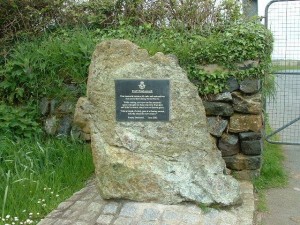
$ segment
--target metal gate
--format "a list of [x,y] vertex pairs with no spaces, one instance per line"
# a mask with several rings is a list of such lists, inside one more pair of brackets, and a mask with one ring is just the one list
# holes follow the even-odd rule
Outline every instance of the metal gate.
[[267,6],[265,10],[265,24],[268,29],[272,31],[274,38],[274,47],[272,57],[273,66],[275,69],[275,75],[276,93],[268,99],[266,101],[266,109],[267,115],[266,119],[269,123],[272,131],[266,128],[266,140],[272,143],[281,144],[300,145],[300,0],[272,0]]

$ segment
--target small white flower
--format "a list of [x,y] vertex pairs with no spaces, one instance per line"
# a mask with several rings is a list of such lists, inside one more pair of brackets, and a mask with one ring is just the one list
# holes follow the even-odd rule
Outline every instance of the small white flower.
[[10,217],[10,215],[6,215],[6,219],[9,219]]
[[42,198],[42,202],[45,202],[47,200],[43,199]]
[[53,195],[54,193],[52,190],[51,194]]
[[57,193],[56,197],[60,197],[59,196]]
[[19,221],[19,218],[18,217],[14,217],[15,222],[16,221]]
[[28,219],[24,222],[27,224],[32,224],[33,221],[29,219]]
[[37,215],[41,215],[40,214],[38,211]]

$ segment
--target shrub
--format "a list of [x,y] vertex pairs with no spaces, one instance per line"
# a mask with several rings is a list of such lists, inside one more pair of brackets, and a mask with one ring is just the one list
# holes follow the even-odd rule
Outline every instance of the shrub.
[[38,99],[45,95],[52,97],[60,96],[60,98],[70,97],[67,87],[68,84],[76,83],[81,89],[80,94],[84,94],[84,88],[81,87],[85,85],[87,74],[87,69],[90,62],[91,53],[95,45],[89,33],[81,32],[66,32],[62,31],[52,36],[46,36],[33,42],[21,42],[17,44],[11,52],[5,65],[0,68],[0,94],[2,99],[11,104],[22,103],[26,102],[30,99]]
[[39,123],[35,122],[37,121],[37,116],[35,108],[29,105],[30,106],[22,107],[14,107],[1,103],[0,104],[0,131],[1,135],[5,136],[6,135],[16,137],[31,137],[35,135],[38,135],[41,131],[39,124]]
[[[187,70],[190,79],[199,86],[200,94],[217,93],[222,91],[228,77],[233,76],[239,79],[251,76],[264,79],[270,71],[270,56],[272,49],[272,34],[256,21],[249,22],[236,22],[223,31],[216,31],[207,37],[200,34],[196,31],[179,30],[167,28],[157,30],[147,24],[136,27],[124,22],[116,29],[100,29],[90,30],[86,29],[70,30],[60,30],[33,42],[20,42],[11,52],[6,63],[0,70],[0,92],[3,101],[11,103],[22,103],[31,98],[38,99],[44,96],[64,98],[75,98],[68,91],[68,84],[76,84],[81,90],[77,95],[84,95],[85,87],[91,55],[96,43],[108,38],[126,38],[145,48],[152,54],[158,51],[174,54],[178,57],[181,66]],[[258,65],[247,69],[239,70],[237,65],[246,60],[258,61]],[[218,64],[222,70],[211,73],[206,72],[202,67],[207,64]]]
[[[271,33],[262,25],[254,20],[249,22],[239,22],[231,25],[223,32],[217,32],[206,38],[196,35],[193,38],[197,41],[192,41],[192,56],[189,57],[194,61],[187,67],[190,79],[195,81],[199,88],[201,94],[217,93],[223,90],[227,79],[231,76],[241,80],[249,76],[259,78],[263,80],[269,80],[268,75],[271,71],[271,55],[273,44],[273,38]],[[208,64],[216,64],[219,66],[219,70],[212,72],[208,72],[203,69],[203,66]],[[247,68],[240,69],[239,64],[248,60],[254,61],[258,64]],[[267,81],[263,83],[267,85]]]

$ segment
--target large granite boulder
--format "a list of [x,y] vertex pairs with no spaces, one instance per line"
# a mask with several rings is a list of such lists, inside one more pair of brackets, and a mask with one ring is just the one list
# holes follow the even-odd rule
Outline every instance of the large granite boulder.
[[[232,205],[239,202],[239,184],[233,177],[224,174],[225,164],[220,153],[212,142],[207,128],[205,112],[196,88],[188,79],[185,72],[179,66],[176,59],[172,56],[167,56],[161,53],[149,56],[147,52],[129,41],[123,40],[112,40],[103,42],[96,47],[89,70],[87,96],[90,106],[90,124],[91,141],[95,166],[96,177],[101,196],[106,199],[117,198],[130,199],[136,201],[150,201],[171,204],[187,201],[208,204]],[[122,122],[116,121],[115,90],[115,79],[170,79],[170,120],[166,122],[159,121],[155,122]]]
[[[76,106],[75,114],[74,115],[73,122],[75,126],[74,132],[77,133],[77,136],[84,140],[90,140],[90,117],[92,110],[91,104],[90,103],[86,97],[82,97],[78,99]],[[78,127],[81,129],[76,129]]]

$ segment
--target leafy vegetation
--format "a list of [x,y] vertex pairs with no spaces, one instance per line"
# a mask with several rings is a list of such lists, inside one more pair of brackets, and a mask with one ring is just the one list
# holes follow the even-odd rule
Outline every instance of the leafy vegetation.
[[[258,178],[255,182],[255,184],[256,188],[261,189],[265,189],[275,187],[282,187],[286,185],[287,183],[287,175],[284,170],[283,166],[284,154],[283,156],[282,146],[265,142],[264,145],[264,150],[263,154],[264,158],[263,164],[261,172],[261,177]],[[267,124],[265,128],[268,131],[265,133],[271,133],[271,127]],[[274,137],[278,140],[278,136]]]
[[282,187],[286,185],[287,183],[287,176],[284,170],[283,165],[283,161],[284,157],[282,151],[281,146],[272,144],[265,142],[265,146],[263,156],[264,160],[261,172],[261,176],[255,181],[255,185],[257,189],[266,189],[276,187]]
[[[66,98],[71,98],[67,90],[67,85],[73,83],[81,87],[82,92],[78,95],[84,95],[88,67],[92,52],[97,42],[109,38],[125,38],[133,41],[153,54],[159,51],[176,55],[182,67],[186,69],[191,80],[198,84],[200,94],[217,93],[222,91],[228,77],[234,76],[240,79],[254,75],[260,78],[267,76],[269,69],[270,55],[272,48],[272,37],[264,27],[253,20],[252,22],[234,24],[224,33],[215,33],[208,37],[202,36],[196,32],[178,31],[170,29],[155,30],[146,25],[136,28],[124,23],[119,29],[97,30],[82,29],[76,30],[60,30],[50,35],[49,34],[33,42],[22,42],[18,43],[7,58],[0,71],[0,92],[3,100],[10,104],[15,103],[21,103],[31,98],[38,99],[44,96]],[[246,60],[255,60],[262,63],[245,70],[238,70],[238,64]],[[223,68],[212,73],[206,72],[202,67],[207,64],[217,64]],[[232,37],[239,37],[238,39]]]
[[38,134],[42,132],[41,131],[40,124],[36,121],[38,120],[36,112],[36,109],[30,105],[21,107],[14,107],[3,104],[0,104],[0,133],[3,135],[9,136],[24,137],[31,137],[32,133]]
[[[77,190],[84,186],[85,182],[91,175],[94,169],[92,161],[91,152],[88,145],[65,139],[49,139],[33,138],[14,141],[4,136],[0,136],[0,177],[1,181],[0,190],[0,221],[6,224],[26,224],[24,222],[29,220],[33,222],[28,224],[34,224],[46,215],[50,211],[54,209],[60,202],[69,197]],[[16,222],[15,217],[18,219]]]
[[[89,29],[85,28],[71,29],[60,29],[51,33],[46,33],[32,41],[23,41],[17,42],[5,58],[5,63],[0,64],[0,92],[1,110],[8,109],[17,104],[19,109],[31,102],[33,112],[25,115],[32,115],[32,122],[37,118],[37,102],[43,97],[65,99],[74,101],[85,93],[88,68],[95,45],[105,39],[116,38],[126,38],[147,49],[151,55],[161,51],[167,54],[174,54],[178,57],[180,65],[185,68],[191,81],[198,86],[200,94],[218,93],[225,89],[227,79],[232,76],[242,79],[248,76],[261,78],[265,86],[272,87],[273,81],[270,75],[270,56],[272,48],[272,35],[255,20],[246,22],[234,22],[224,31],[217,30],[206,36],[197,31],[179,30],[168,28],[154,29],[151,25],[146,24],[136,27],[126,22],[121,23],[117,29]],[[29,123],[17,132],[26,136],[36,133],[35,125]],[[245,69],[239,69],[239,64],[246,60],[258,62],[255,66]],[[211,72],[205,71],[205,65],[218,65],[218,70]],[[69,92],[69,85],[75,85],[77,92]],[[15,125],[6,123],[1,127],[10,129]],[[265,91],[273,88],[264,88]]]
[[14,0],[10,1],[0,1],[0,38],[6,37],[11,38],[18,37],[27,33],[32,34],[37,34],[42,32],[47,29],[53,29],[64,26],[75,26],[76,23],[82,26],[102,28],[113,27],[119,26],[121,21],[128,21],[131,25],[138,26],[144,24],[151,24],[152,27],[171,27],[205,30],[217,26],[223,25],[239,19],[242,15],[241,13],[242,5],[233,0],[222,0],[218,2],[211,0],[205,1],[201,0],[187,1],[170,1],[158,0],[154,1],[138,0],[91,0],[87,1],[59,0],[54,1],[48,0],[31,0],[19,1]]
[[54,96],[56,94],[62,98],[66,97],[67,93],[63,93],[66,89],[67,84],[75,83],[81,86],[85,84],[87,76],[87,72],[92,50],[95,45],[92,37],[88,37],[89,33],[72,31],[66,32],[62,30],[54,35],[45,35],[45,37],[38,39],[32,42],[21,42],[15,45],[0,72],[0,91],[2,99],[11,104],[22,103],[29,99],[33,99],[37,100],[44,96]]

